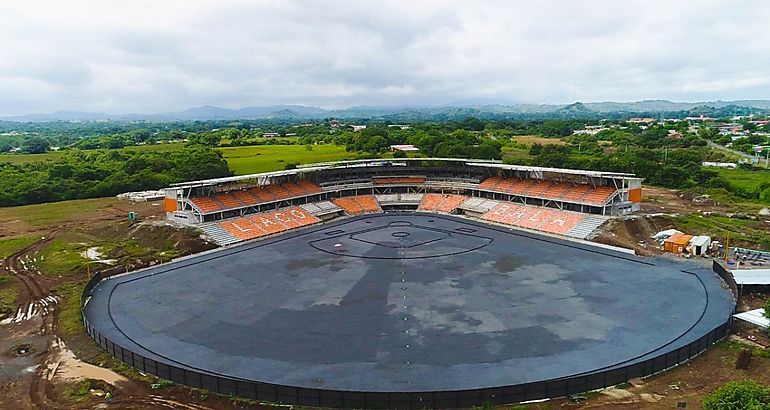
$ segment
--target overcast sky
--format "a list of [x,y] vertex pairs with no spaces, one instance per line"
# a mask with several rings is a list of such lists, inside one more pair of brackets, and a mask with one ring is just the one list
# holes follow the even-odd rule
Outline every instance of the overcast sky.
[[563,103],[582,101],[661,99],[696,101],[722,99],[770,99],[770,1],[502,1],[498,2],[450,1],[267,1],[243,0],[63,1],[5,0],[0,3],[0,115],[67,110],[150,113],[181,110],[204,104],[235,108],[254,105],[299,104],[336,108],[358,105],[431,105],[471,99],[534,103]]

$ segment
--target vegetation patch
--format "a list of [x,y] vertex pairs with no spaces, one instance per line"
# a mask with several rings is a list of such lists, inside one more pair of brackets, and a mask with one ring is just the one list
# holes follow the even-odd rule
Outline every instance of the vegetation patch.
[[0,240],[0,258],[6,258],[11,255],[33,244],[36,240],[36,238],[30,237],[19,237],[21,238],[16,238]]
[[81,316],[80,307],[80,298],[83,288],[86,283],[86,279],[81,281],[69,282],[60,285],[55,289],[55,293],[62,298],[60,305],[60,310],[58,324],[58,330],[64,337],[73,336],[86,333]]
[[357,154],[346,151],[344,147],[328,144],[310,145],[311,150],[301,145],[265,145],[219,148],[230,168],[235,174],[239,175],[284,170],[289,163],[302,164],[345,160],[355,158]]
[[10,283],[10,279],[6,276],[0,276],[0,318],[6,317],[15,313],[18,297],[18,290]]
[[37,254],[37,266],[43,274],[50,276],[66,276],[77,271],[85,271],[85,266],[87,259],[80,255],[85,250],[84,246],[69,241],[65,239],[56,238],[52,241]]
[[756,220],[733,218],[715,215],[705,216],[701,214],[694,213],[674,217],[671,221],[677,229],[693,234],[702,235],[708,235],[717,240],[725,242],[729,235],[732,244],[739,244],[743,242],[756,244],[765,249],[770,250],[770,235],[768,235],[767,228],[762,221]]

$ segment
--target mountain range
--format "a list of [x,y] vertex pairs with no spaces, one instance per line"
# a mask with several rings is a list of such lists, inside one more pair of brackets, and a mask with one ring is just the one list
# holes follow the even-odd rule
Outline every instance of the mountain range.
[[205,120],[272,120],[283,121],[316,120],[328,118],[349,119],[373,119],[380,118],[393,121],[442,120],[476,117],[489,119],[592,118],[621,118],[631,116],[663,116],[676,118],[692,115],[725,116],[729,115],[770,114],[770,100],[748,100],[693,102],[674,102],[666,100],[648,100],[632,102],[600,102],[564,104],[550,104],[494,103],[490,100],[465,100],[437,106],[359,106],[343,109],[329,110],[317,107],[298,105],[279,105],[231,109],[213,106],[201,106],[182,111],[153,114],[113,114],[72,111],[59,111],[50,113],[0,117],[4,121],[31,122],[60,121],[182,121]]

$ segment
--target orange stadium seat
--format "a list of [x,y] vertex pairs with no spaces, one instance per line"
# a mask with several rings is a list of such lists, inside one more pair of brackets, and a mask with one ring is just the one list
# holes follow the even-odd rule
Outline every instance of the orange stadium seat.
[[272,194],[277,199],[283,199],[291,197],[292,195],[286,188],[280,185],[268,185],[263,188]]
[[503,181],[503,178],[498,176],[494,176],[486,179],[479,184],[480,187],[491,190],[496,190],[497,185],[502,181]]
[[601,205],[605,204],[616,191],[616,188],[608,186],[603,186],[592,190],[587,194],[583,200],[584,202],[593,204],[597,205]]
[[285,188],[289,193],[291,198],[292,197],[298,197],[306,195],[306,193],[304,189],[298,185],[294,183],[286,183],[281,185],[281,187]]
[[222,205],[213,199],[209,197],[191,197],[190,202],[202,212],[205,213],[220,211],[224,209]]
[[362,196],[357,196],[353,198],[365,213],[366,212],[372,213],[377,212],[381,212],[382,210],[376,198],[372,195],[364,195]]
[[586,217],[582,214],[565,211],[555,212],[555,215],[540,226],[541,230],[548,232],[562,235],[567,233],[571,229],[579,223]]
[[289,229],[286,225],[281,222],[277,220],[269,213],[258,214],[247,217],[253,224],[262,229],[268,234],[273,234],[281,232]]
[[512,204],[507,204],[501,203],[496,206],[481,217],[482,219],[491,221],[495,222],[499,222],[506,217],[509,211],[514,205]]
[[590,185],[584,184],[580,184],[582,185],[574,186],[569,190],[565,192],[561,199],[568,200],[574,202],[580,202],[583,197],[592,189]]
[[500,204],[480,217],[486,220],[524,228],[543,231],[556,234],[565,234],[579,223],[585,218],[584,214],[568,211],[562,211],[554,209],[514,204]]
[[265,235],[266,232],[248,221],[246,218],[240,218],[230,221],[224,221],[219,223],[220,226],[225,229],[239,239],[246,240],[257,238]]
[[356,215],[364,213],[363,208],[355,200],[350,197],[345,197],[341,198],[336,198],[331,201],[341,208],[347,213],[351,215]]
[[263,187],[257,187],[249,190],[248,192],[257,197],[260,203],[270,202],[276,199],[274,195],[268,191]]
[[239,201],[235,196],[229,193],[219,193],[214,196],[215,200],[222,204],[225,209],[235,209],[240,208],[245,205]]
[[466,196],[458,195],[445,195],[443,201],[440,205],[436,207],[437,212],[438,211],[449,213],[453,212],[456,208],[464,202],[467,198]]
[[549,190],[553,184],[551,181],[536,181],[531,185],[527,191],[527,195],[530,196],[542,198],[545,192]]
[[436,210],[443,200],[445,199],[443,195],[437,194],[425,194],[423,197],[421,202],[418,208],[421,210],[431,211]]
[[375,184],[422,184],[426,181],[426,177],[374,177],[371,181]]
[[550,186],[548,190],[543,193],[543,197],[548,198],[556,199],[561,198],[564,193],[571,189],[572,185],[568,183],[561,183],[557,182]]
[[298,186],[303,189],[306,193],[311,194],[318,193],[322,191],[322,189],[317,185],[307,180],[301,180],[297,182]]
[[241,202],[245,205],[254,205],[260,202],[258,198],[249,191],[235,191],[231,193]]

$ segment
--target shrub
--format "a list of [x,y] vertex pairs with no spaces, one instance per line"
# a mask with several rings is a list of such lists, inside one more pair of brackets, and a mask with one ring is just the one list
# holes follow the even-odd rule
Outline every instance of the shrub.
[[750,380],[744,380],[742,381],[732,381],[725,384],[704,398],[703,403],[703,410],[770,410],[770,389],[766,388],[754,381]]

